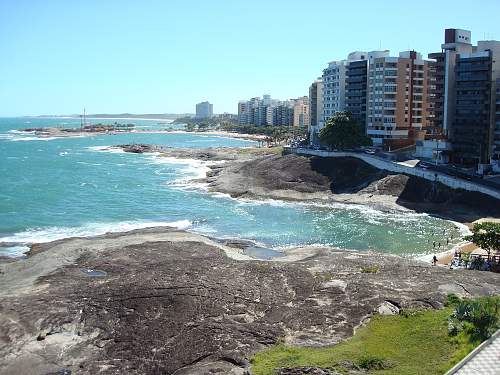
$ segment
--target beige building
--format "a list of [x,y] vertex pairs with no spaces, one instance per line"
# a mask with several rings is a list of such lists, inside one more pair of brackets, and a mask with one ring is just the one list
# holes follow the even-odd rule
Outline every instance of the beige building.
[[294,100],[293,111],[293,127],[305,127],[309,126],[310,122],[309,117],[309,100],[308,96],[304,96]]
[[424,138],[425,132],[429,126],[431,116],[428,95],[432,82],[430,62],[422,59],[421,55],[414,51],[401,52],[399,57],[378,57],[369,62],[367,121],[367,134],[372,138],[374,145],[383,145],[393,149],[415,144],[417,140]]

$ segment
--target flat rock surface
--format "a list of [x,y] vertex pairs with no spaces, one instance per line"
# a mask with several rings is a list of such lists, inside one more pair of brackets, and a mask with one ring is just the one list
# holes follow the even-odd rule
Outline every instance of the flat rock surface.
[[[469,297],[500,292],[500,275],[485,272],[453,271],[394,256],[323,248],[292,249],[277,261],[258,261],[242,256],[240,246],[230,247],[231,241],[222,244],[201,236],[167,228],[155,228],[88,238],[76,238],[35,246],[28,258],[0,265],[0,374],[39,374],[60,373],[65,370],[80,374],[246,374],[251,355],[280,339],[290,344],[315,346],[334,344],[351,336],[355,329],[382,306],[440,308],[450,291]],[[379,266],[378,273],[363,273],[363,268]]]

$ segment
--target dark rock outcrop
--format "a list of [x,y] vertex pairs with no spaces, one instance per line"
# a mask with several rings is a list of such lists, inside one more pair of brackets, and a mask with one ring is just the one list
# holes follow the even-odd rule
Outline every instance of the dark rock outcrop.
[[122,145],[112,146],[115,148],[121,148],[123,151],[131,153],[148,153],[159,152],[163,150],[163,148],[162,147],[149,144],[125,144],[127,145]]
[[[291,194],[292,199],[308,199],[307,195],[323,194],[327,193],[333,199],[340,194],[349,194],[355,197],[364,197],[367,204],[372,197],[394,197],[397,204],[401,207],[423,212],[435,213],[441,216],[460,221],[473,221],[486,216],[500,217],[500,201],[485,194],[450,188],[444,184],[413,176],[391,173],[376,168],[359,159],[350,157],[342,158],[330,158],[308,157],[290,154],[282,156],[268,156],[233,164],[211,173],[210,185],[213,190],[230,194],[234,196],[262,196],[280,199],[288,199],[284,191],[295,192],[302,194],[297,197]],[[364,203],[361,199],[354,203]]]
[[[76,238],[43,245],[27,259],[1,265],[0,348],[0,374],[52,373],[67,370],[80,374],[208,374],[219,373],[246,374],[252,354],[281,339],[290,344],[315,346],[333,344],[351,336],[356,328],[382,306],[440,308],[449,292],[470,296],[500,293],[499,275],[484,272],[452,271],[393,256],[319,248],[290,250],[288,258],[269,262],[230,259],[216,242],[193,234],[163,228],[100,236],[87,239]],[[365,267],[379,266],[379,272],[371,274],[361,272]],[[90,270],[102,270],[98,277],[90,277]],[[224,248],[237,254],[240,250]]]

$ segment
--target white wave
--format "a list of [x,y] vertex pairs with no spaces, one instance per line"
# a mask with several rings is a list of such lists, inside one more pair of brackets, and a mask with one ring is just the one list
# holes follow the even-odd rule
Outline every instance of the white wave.
[[48,136],[50,137],[15,137],[10,140],[13,141],[48,141],[52,140],[59,139],[58,137],[52,137]]
[[171,157],[159,156],[159,152],[149,158],[153,163],[157,164],[161,164],[182,165],[183,167],[179,172],[185,176],[175,180],[172,184],[180,184],[191,181],[191,180],[205,178],[207,173],[211,170],[210,166],[220,164],[223,162],[210,162],[194,159],[188,159]]
[[[94,119],[111,120],[130,120],[145,121],[149,121],[166,122],[171,123],[175,120],[169,119],[163,119],[143,118],[139,118],[135,117],[130,118],[124,117],[89,117],[89,119],[94,120]],[[66,117],[69,118],[73,118],[71,117]],[[77,117],[72,117],[75,118]]]
[[33,134],[37,131],[34,130],[30,131],[26,131],[13,129],[11,130],[10,130],[7,132],[14,134]]
[[172,227],[183,230],[188,229],[193,224],[188,220],[180,220],[172,222],[152,221],[128,221],[113,223],[91,223],[78,227],[56,227],[34,228],[8,236],[0,238],[0,242],[13,242],[26,244],[39,243],[43,243],[71,237],[86,237],[100,235],[107,233],[125,232],[137,229],[141,229],[151,227]]
[[6,247],[4,248],[0,247],[0,255],[3,255],[9,257],[18,257],[23,256],[28,250],[29,252],[29,247],[27,246],[14,246],[12,247]]
[[462,237],[469,236],[467,235],[472,235],[472,232],[468,226],[462,223],[455,221],[451,221],[451,220],[449,221],[455,225],[455,226],[459,231]]
[[122,149],[117,147],[111,146],[107,145],[109,146],[92,146],[86,147],[87,150],[97,152],[120,153],[121,154],[126,152]]

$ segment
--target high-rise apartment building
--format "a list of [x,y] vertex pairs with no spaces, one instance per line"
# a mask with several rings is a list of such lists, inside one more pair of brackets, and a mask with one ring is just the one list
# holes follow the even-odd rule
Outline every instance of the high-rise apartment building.
[[321,118],[323,110],[323,82],[321,78],[316,79],[311,85],[309,89],[309,126],[315,126],[319,125]]
[[386,51],[372,51],[367,54],[363,52],[355,52],[350,54],[347,61],[346,68],[345,99],[345,111],[350,112],[354,120],[365,127],[367,118],[367,104],[368,78],[369,62],[375,58],[389,56],[389,51],[385,50]]
[[477,47],[473,47],[473,53],[461,53],[457,55],[455,64],[455,110],[451,133],[451,139],[453,151],[453,162],[461,165],[479,167],[481,173],[485,167],[490,164],[497,150],[495,141],[496,125],[496,107],[497,85],[500,78],[500,41],[479,41]]
[[[265,126],[292,126],[294,123],[294,112],[295,100],[287,101],[280,101],[272,99],[270,95],[265,95],[261,98],[257,97],[253,98],[248,101],[240,101],[238,104],[238,123],[242,125]],[[301,98],[301,103],[305,100],[305,107],[299,105],[297,108],[297,113],[306,111],[305,115],[298,114],[297,119],[299,126],[307,126],[308,122],[308,107],[309,103],[307,97]],[[302,125],[305,120],[306,122]]]
[[442,138],[451,137],[451,128],[454,121],[456,100],[455,95],[456,91],[455,84],[455,67],[458,54],[472,53],[473,49],[470,31],[459,29],[445,29],[445,41],[441,47],[443,51],[429,54],[429,58],[435,61],[432,65],[433,74],[435,79],[434,86],[431,90],[429,99],[433,114],[428,131],[428,135],[436,139]]
[[294,100],[293,111],[293,127],[302,127],[309,126],[309,96],[304,96]]
[[345,109],[345,84],[346,64],[346,60],[341,60],[339,61],[334,61],[329,63],[328,67],[324,69],[322,77],[323,85],[323,115],[321,121],[323,124],[336,113]]
[[368,101],[367,108],[367,133],[372,139],[375,145],[383,145],[393,149],[414,144],[417,139],[422,139],[429,124],[429,112],[428,95],[430,78],[430,62],[423,60],[420,54],[414,51],[400,52],[399,57],[384,56],[386,57],[373,56],[369,61]]
[[366,58],[361,60],[351,62],[347,64],[346,69],[345,101],[345,110],[351,113],[353,119],[364,126],[366,125],[367,86],[368,61]]
[[204,119],[205,118],[209,118],[213,117],[213,105],[207,101],[196,104],[196,117]]
[[248,101],[240,101],[238,104],[238,124],[243,125],[252,123],[251,122],[251,115],[250,117],[251,109],[250,102]]
[[293,102],[289,101],[283,101],[272,107],[273,115],[273,120],[271,125],[276,126],[292,126],[294,121],[294,106]]
[[492,157],[491,158],[492,167],[495,172],[500,173],[500,79],[497,79],[496,84],[497,88],[496,89],[496,106],[495,104],[496,109],[494,137],[493,145],[494,144]]
[[311,85],[309,89],[309,127],[310,143],[315,144],[319,143],[318,133],[318,129],[320,125],[322,119],[323,111],[323,82],[321,78],[317,78]]

